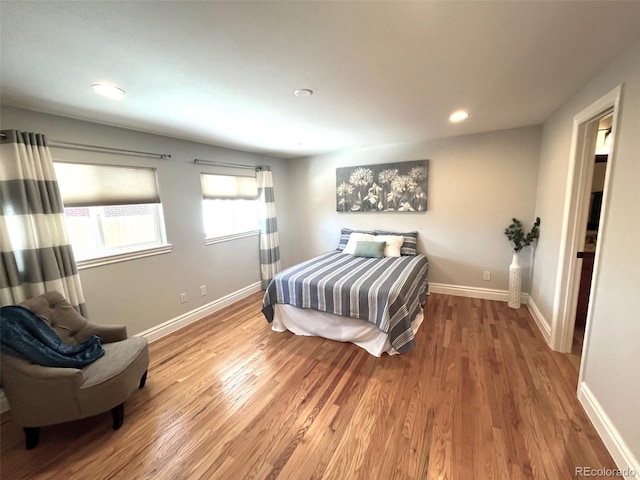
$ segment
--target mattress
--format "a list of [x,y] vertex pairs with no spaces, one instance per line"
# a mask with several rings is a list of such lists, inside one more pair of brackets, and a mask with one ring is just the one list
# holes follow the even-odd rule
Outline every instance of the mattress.
[[[379,357],[384,353],[394,355],[398,353],[390,343],[388,334],[378,329],[375,325],[361,320],[308,309],[303,309],[284,304],[276,304],[274,308],[274,317],[271,328],[276,332],[289,331],[297,335],[306,336],[317,336],[341,342],[350,342],[366,350],[369,354]],[[412,321],[412,330],[414,337],[423,321],[423,314],[422,309]]]
[[270,283],[265,293],[262,310],[268,322],[274,322],[274,306],[285,304],[358,320],[371,324],[386,335],[393,349],[400,354],[415,348],[413,321],[421,312],[426,299],[428,262],[424,255],[375,258],[358,257],[337,251],[331,251],[278,273]]

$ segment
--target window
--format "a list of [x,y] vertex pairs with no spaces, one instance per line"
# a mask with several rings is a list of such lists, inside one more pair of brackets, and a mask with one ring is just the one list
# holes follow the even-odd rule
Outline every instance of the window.
[[155,169],[146,168],[55,162],[54,166],[65,208],[65,220],[68,232],[79,266],[90,266],[171,251],[166,244],[161,205],[157,185]]
[[201,185],[203,197],[203,220],[206,240],[216,239],[219,241],[231,237],[244,236],[248,234],[254,234],[258,232],[257,206],[257,187],[255,177],[203,174],[201,176]]

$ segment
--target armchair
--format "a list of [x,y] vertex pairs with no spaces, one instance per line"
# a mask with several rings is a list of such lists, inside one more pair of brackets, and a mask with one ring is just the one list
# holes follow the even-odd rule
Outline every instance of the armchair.
[[93,335],[100,336],[105,354],[82,369],[50,367],[41,366],[3,352],[0,355],[0,370],[1,380],[14,420],[24,428],[27,449],[35,448],[39,440],[41,427],[96,415],[111,409],[115,431],[121,427],[124,417],[124,402],[137,387],[142,388],[146,381],[149,358],[147,342],[143,337],[127,337],[126,326],[103,326],[90,323],[83,317],[57,292],[49,292],[20,303],[46,322],[67,344],[76,345]]

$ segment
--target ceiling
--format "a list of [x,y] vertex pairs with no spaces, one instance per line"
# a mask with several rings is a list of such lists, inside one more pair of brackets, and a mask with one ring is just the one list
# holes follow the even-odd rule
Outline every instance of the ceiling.
[[[640,2],[400,2],[228,2],[58,1],[36,2],[3,0],[0,4],[1,75],[0,92],[2,104],[51,113],[242,150],[289,158],[366,146],[406,142],[540,124],[626,48],[640,39]],[[128,92],[122,100],[111,101],[97,95],[88,87],[97,82],[114,83]],[[467,121],[452,125],[447,117],[461,107],[470,113]],[[314,90],[312,97],[298,99],[293,92],[301,87]]]

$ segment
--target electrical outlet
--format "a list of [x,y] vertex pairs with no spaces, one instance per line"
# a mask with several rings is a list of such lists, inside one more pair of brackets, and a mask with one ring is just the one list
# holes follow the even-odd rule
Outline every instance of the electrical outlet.
[[485,281],[489,281],[491,278],[491,272],[489,271],[483,271],[483,280]]
[[206,285],[202,285],[201,287],[200,285],[200,290],[201,296],[205,296],[207,293],[207,287]]
[[187,299],[187,297],[186,293],[180,293],[180,303],[186,303]]

